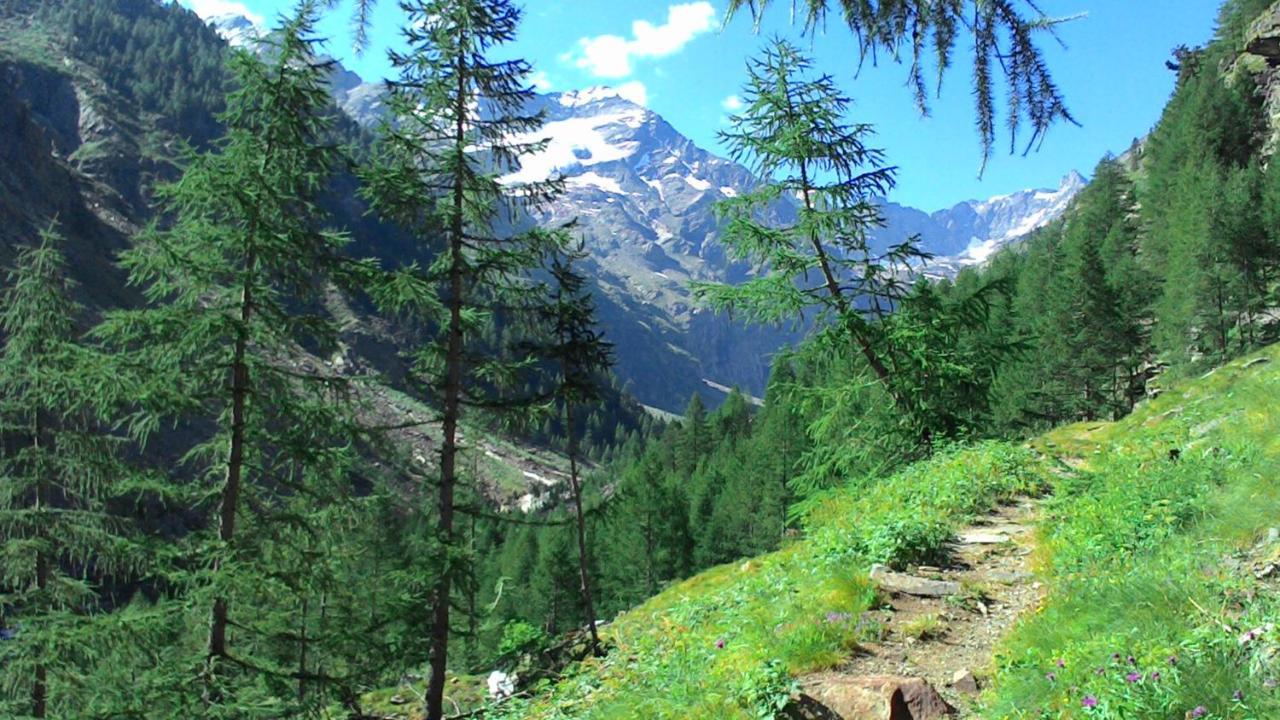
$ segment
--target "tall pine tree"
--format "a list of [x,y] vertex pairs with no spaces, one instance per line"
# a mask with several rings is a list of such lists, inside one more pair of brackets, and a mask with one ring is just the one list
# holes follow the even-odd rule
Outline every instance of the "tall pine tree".
[[560,236],[535,230],[523,234],[501,233],[498,227],[515,225],[514,209],[533,209],[562,189],[559,180],[504,185],[498,178],[518,167],[520,158],[540,149],[541,115],[526,112],[534,91],[527,80],[532,67],[523,60],[492,60],[497,48],[514,40],[522,12],[509,0],[403,0],[405,50],[390,53],[399,77],[389,83],[390,120],[384,124],[377,158],[364,175],[366,195],[378,211],[417,236],[435,258],[429,267],[407,267],[379,293],[386,306],[412,313],[438,332],[420,356],[416,367],[440,405],[442,430],[435,523],[439,569],[431,600],[430,673],[426,697],[426,718],[436,720],[443,716],[453,597],[464,554],[456,524],[460,420],[466,407],[496,409],[513,405],[510,399],[495,398],[494,391],[511,384],[520,368],[533,365],[533,358],[495,351],[494,322],[516,322],[528,301],[526,273]]

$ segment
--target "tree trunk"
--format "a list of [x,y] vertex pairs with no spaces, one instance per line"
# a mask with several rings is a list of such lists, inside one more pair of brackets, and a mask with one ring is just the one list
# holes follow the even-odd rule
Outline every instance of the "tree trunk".
[[[426,698],[426,720],[440,720],[444,717],[443,696],[447,666],[448,643],[450,632],[450,599],[452,587],[453,560],[450,556],[453,546],[454,494],[456,479],[457,433],[462,385],[463,340],[462,333],[463,278],[464,192],[463,178],[460,172],[455,175],[452,193],[452,216],[450,226],[449,319],[447,340],[439,508],[439,534],[446,557],[441,575],[436,584],[433,599],[433,617],[429,657],[430,675]],[[457,75],[455,109],[454,148],[459,166],[466,162],[466,67],[460,54],[456,67]]]
[[578,440],[574,424],[573,402],[565,399],[566,430],[568,434],[568,453],[570,464],[570,480],[575,510],[575,514],[579,560],[580,589],[587,617],[593,655],[600,655],[599,640],[596,627],[596,617],[589,571],[581,488],[579,480],[577,460],[578,448]]
[[[244,282],[240,307],[240,326],[234,346],[231,373],[232,415],[226,476],[220,499],[219,522],[219,537],[228,551],[234,539],[237,509],[243,474],[247,401],[249,389],[249,373],[247,364],[248,326],[252,316],[254,300],[253,295],[252,278],[256,265],[256,254],[251,245],[246,253]],[[227,629],[229,622],[228,601],[223,597],[215,597],[213,607],[207,654],[208,670],[212,669],[217,660],[227,656]],[[220,561],[212,567],[215,575],[220,571]]]
[[[41,662],[35,666],[31,700],[33,718],[45,718],[47,714],[48,694],[47,667]],[[50,560],[43,550],[38,549],[36,553],[36,584],[41,604],[46,602],[44,595],[48,585],[50,573]],[[45,511],[49,502],[49,485],[41,467],[41,475],[37,481],[36,494],[36,508],[38,513]],[[33,443],[37,458],[41,450],[40,438],[43,431],[38,412],[33,420]],[[44,527],[38,531],[43,534]]]

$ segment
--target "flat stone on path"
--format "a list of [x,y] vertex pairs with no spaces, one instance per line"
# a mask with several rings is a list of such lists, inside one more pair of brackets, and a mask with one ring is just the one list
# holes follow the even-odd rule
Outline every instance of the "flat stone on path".
[[885,566],[877,564],[872,567],[870,576],[882,589],[905,594],[926,597],[945,597],[958,594],[962,589],[959,582],[934,580],[891,571]]
[[1023,571],[988,571],[984,576],[987,580],[1008,585],[1020,584],[1031,580],[1033,576],[1031,573]]
[[999,544],[1010,542],[1012,539],[1010,535],[1002,533],[987,532],[979,531],[970,531],[959,534],[959,542],[966,545]]

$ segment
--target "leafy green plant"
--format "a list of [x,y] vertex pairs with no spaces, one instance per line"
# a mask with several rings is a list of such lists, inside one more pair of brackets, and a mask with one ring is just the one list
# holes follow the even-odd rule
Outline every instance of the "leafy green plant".
[[749,716],[755,720],[773,720],[782,716],[785,709],[799,689],[798,685],[788,672],[785,663],[775,659],[771,659],[744,676],[738,682],[735,694],[739,705],[746,710]]

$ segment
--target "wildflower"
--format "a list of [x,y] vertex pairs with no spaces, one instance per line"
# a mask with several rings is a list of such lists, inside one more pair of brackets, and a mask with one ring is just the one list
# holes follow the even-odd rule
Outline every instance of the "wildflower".
[[1243,702],[1244,698],[1243,690],[1239,689],[1236,689],[1232,696],[1233,701],[1239,702]]
[[1118,664],[1121,660],[1121,655],[1117,652],[1118,653],[1113,653],[1112,657],[1112,661]]
[[1178,659],[1176,655],[1171,655],[1168,659],[1168,664],[1171,666],[1176,666],[1178,663]]
[[1053,682],[1057,679],[1056,673],[1052,672],[1048,672],[1045,676],[1048,681]]
[[1086,695],[1082,700],[1082,706],[1085,708],[1093,708],[1098,705],[1098,701],[1096,697],[1091,695]]
[[1150,673],[1149,677],[1151,681],[1155,682],[1159,681],[1161,677],[1161,673],[1157,671],[1153,671],[1155,672]]
[[1101,676],[1105,674],[1105,668],[1101,667],[1097,667],[1095,671],[1095,675]]
[[715,647],[718,649],[723,649],[725,646],[725,640],[722,638],[718,638],[715,643]]
[[1139,682],[1142,678],[1142,674],[1135,672],[1129,672],[1125,677],[1126,681],[1130,683],[1134,683]]
[[1057,661],[1057,667],[1060,668],[1065,668],[1065,663],[1064,659],[1059,658]]
[[1208,712],[1206,706],[1198,706],[1189,712],[1188,717],[1190,718],[1201,718],[1205,716]]
[[1130,654],[1127,658],[1127,663],[1130,665],[1135,665],[1135,667],[1137,663],[1135,657],[1131,655]]

